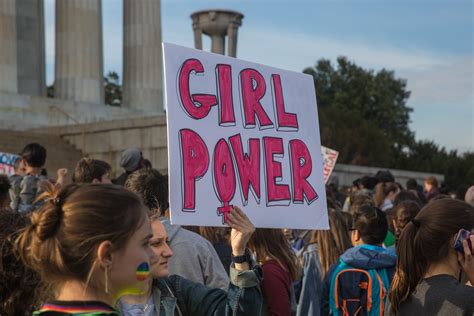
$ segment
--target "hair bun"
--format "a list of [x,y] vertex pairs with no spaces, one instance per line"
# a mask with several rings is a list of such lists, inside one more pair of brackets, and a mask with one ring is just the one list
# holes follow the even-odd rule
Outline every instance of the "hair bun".
[[62,217],[62,209],[57,205],[52,203],[46,206],[39,210],[33,213],[31,217],[32,224],[34,225],[36,234],[41,241],[43,241],[55,235],[60,225]]

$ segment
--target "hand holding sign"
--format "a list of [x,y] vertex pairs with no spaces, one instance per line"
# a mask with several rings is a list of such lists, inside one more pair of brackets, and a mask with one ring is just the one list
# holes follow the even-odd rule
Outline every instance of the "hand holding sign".
[[236,206],[235,205],[228,214],[228,219],[226,223],[232,228],[231,235],[231,242],[232,252],[234,256],[239,256],[244,254],[247,244],[255,230],[254,226],[245,213]]

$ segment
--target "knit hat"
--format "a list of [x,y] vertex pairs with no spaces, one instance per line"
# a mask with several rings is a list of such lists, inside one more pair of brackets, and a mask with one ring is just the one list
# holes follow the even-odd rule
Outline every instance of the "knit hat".
[[472,206],[474,206],[474,186],[471,186],[466,192],[465,197],[465,201]]
[[120,161],[120,165],[128,172],[132,172],[136,170],[140,165],[140,163],[142,159],[142,152],[137,148],[131,148],[126,150],[122,153]]

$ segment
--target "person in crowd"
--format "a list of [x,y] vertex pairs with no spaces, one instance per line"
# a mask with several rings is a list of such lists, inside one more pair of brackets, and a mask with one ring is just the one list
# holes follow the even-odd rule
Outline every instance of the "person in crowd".
[[464,271],[469,281],[474,285],[474,264],[473,255],[474,235],[470,235],[470,246],[467,240],[463,241],[462,253],[454,249],[456,235],[461,228],[470,231],[474,228],[474,207],[462,201],[450,199],[441,199],[429,203],[406,225],[401,234],[397,244],[398,256],[397,268],[389,296],[391,301],[387,307],[390,315],[474,315],[474,288],[459,282],[461,272]]
[[361,190],[365,190],[369,192],[373,192],[377,183],[377,179],[375,177],[369,176],[363,176],[360,180],[359,185],[359,189]]
[[379,170],[376,174],[375,176],[377,184],[380,183],[395,182],[395,179],[391,172],[388,170]]
[[283,316],[290,315],[296,311],[296,303],[295,294],[293,289],[292,282],[298,280],[300,275],[300,268],[295,254],[283,233],[281,229],[275,229],[257,228],[249,242],[249,249],[255,254],[257,261],[262,267],[264,278],[261,285],[264,304],[264,311],[268,315],[278,315]]
[[360,179],[357,179],[352,182],[352,185],[349,190],[348,195],[345,200],[343,206],[342,211],[345,212],[350,212],[351,204],[352,197],[360,190]]
[[396,183],[392,182],[381,182],[376,185],[375,189],[374,200],[375,206],[383,211],[385,211],[393,207],[393,203],[397,195],[400,191],[399,187]]
[[352,194],[351,193],[350,202],[350,207],[349,212],[350,214],[354,214],[361,206],[366,205],[374,205],[374,202],[373,197],[370,193],[362,191],[358,191]]
[[227,292],[221,289],[207,287],[200,283],[194,282],[178,275],[170,275],[171,264],[170,260],[173,256],[173,251],[168,244],[168,238],[166,230],[161,221],[161,213],[157,210],[151,211],[150,221],[152,226],[153,236],[149,244],[158,259],[153,263],[151,271],[153,278],[144,294],[124,297],[119,301],[119,308],[124,316],[145,315],[158,315],[162,316],[187,315],[199,316],[218,315],[261,315],[262,305],[262,298],[259,286],[261,278],[260,268],[256,267],[251,271],[252,265],[250,256],[245,256],[247,243],[255,228],[245,214],[239,208],[235,207],[230,213],[227,223],[232,229],[231,234],[232,250],[234,261],[230,270],[231,280]]
[[11,201],[9,192],[11,188],[11,185],[9,179],[6,175],[0,175],[0,210],[9,208]]
[[[392,209],[393,215],[391,219],[395,234],[396,242],[400,237],[401,233],[406,225],[417,215],[421,208],[420,204],[412,200],[406,200],[398,204]],[[388,248],[392,250],[392,251],[396,252],[396,244]]]
[[317,230],[311,232],[311,238],[309,243],[298,256],[302,259],[303,273],[301,284],[301,293],[298,300],[297,315],[306,316],[319,316],[321,308],[320,303],[322,295],[322,285],[323,279],[330,267],[338,262],[340,256],[348,249],[352,246],[349,234],[349,227],[346,226],[345,214],[350,214],[331,209],[330,208],[328,213],[329,221],[329,230]]
[[469,187],[465,194],[465,196],[464,198],[466,203],[471,204],[469,205],[474,206],[474,186],[470,186],[472,187]]
[[414,191],[408,190],[403,190],[399,192],[395,198],[393,204],[394,207],[403,202],[408,201],[412,201],[422,206],[423,204],[419,197],[418,196]]
[[396,253],[381,247],[387,234],[388,226],[385,213],[374,206],[364,205],[353,214],[353,225],[350,229],[351,233],[351,242],[354,247],[347,250],[340,256],[339,263],[334,264],[325,275],[323,284],[321,315],[340,314],[354,315],[358,313],[366,316],[368,309],[377,314],[383,314],[386,297],[395,269],[396,261]]
[[113,183],[123,186],[131,173],[138,170],[143,168],[148,165],[143,157],[142,152],[137,148],[131,148],[124,151],[121,156],[120,161],[120,166],[126,171],[120,175]]
[[116,185],[90,184],[83,185],[71,184],[57,190],[50,184],[44,194],[47,199],[42,207],[31,214],[31,222],[15,241],[21,259],[30,268],[39,273],[44,283],[52,286],[54,298],[42,305],[35,315],[119,315],[114,307],[118,298],[126,293],[141,293],[145,290],[151,264],[157,260],[149,245],[149,241],[152,236],[145,206],[135,194]]
[[[41,283],[38,273],[25,266],[15,253],[15,240],[20,231],[26,227],[29,219],[17,212],[7,208],[4,208],[0,210],[0,315],[31,315],[33,312],[47,296],[48,292],[46,287]],[[3,194],[6,191],[2,190]]]
[[304,240],[304,239],[299,236],[297,231],[290,229],[286,228],[282,230],[284,235],[294,251],[297,252],[301,250],[304,246],[305,245]]
[[178,225],[171,225],[165,214],[168,209],[168,178],[155,169],[148,170],[142,169],[131,174],[125,184],[125,188],[139,195],[149,209],[157,212],[161,217],[169,239],[169,243],[174,255],[169,259],[170,273],[179,275],[195,282],[201,283],[209,287],[227,289],[229,282],[229,278],[214,248],[211,243],[198,234],[189,231],[184,229]]
[[111,166],[107,162],[100,160],[88,158],[81,158],[75,166],[75,170],[72,179],[74,183],[91,183],[95,184],[99,183],[106,184],[113,184],[110,178]]
[[230,271],[232,249],[230,243],[230,230],[225,227],[216,227],[200,226],[199,229],[199,234],[211,243],[216,251],[221,262],[226,272],[228,276]]
[[438,181],[434,176],[429,176],[431,177],[427,177],[424,181],[424,193],[425,197],[428,202],[433,198],[440,194],[439,188]]
[[41,175],[42,169],[46,162],[47,152],[44,147],[37,143],[32,143],[25,146],[20,155],[22,160],[22,163],[25,169],[25,175],[20,178],[15,177],[11,182],[12,186],[10,190],[11,204],[12,209],[25,214],[31,212],[36,207],[42,204],[42,201],[37,201],[37,197],[42,193],[41,184],[48,180],[46,176]]

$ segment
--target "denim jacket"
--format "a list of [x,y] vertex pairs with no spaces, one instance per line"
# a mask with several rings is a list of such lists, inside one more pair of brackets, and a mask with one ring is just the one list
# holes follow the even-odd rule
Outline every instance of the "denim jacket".
[[160,316],[183,316],[188,315],[197,316],[220,315],[224,316],[237,315],[243,315],[247,316],[256,315],[260,315],[262,311],[262,296],[260,286],[262,275],[261,270],[259,266],[255,266],[253,270],[243,271],[238,271],[231,267],[230,270],[230,284],[227,292],[221,289],[209,288],[199,283],[194,282],[177,275],[173,275],[167,278],[153,280],[153,298],[155,309],[155,315]]
[[302,255],[304,259],[304,263],[303,274],[301,284],[301,291],[298,304],[297,313],[298,316],[320,316],[320,303],[322,296],[322,289],[323,285],[322,270],[318,253],[318,247],[316,243],[308,245],[306,249]]

